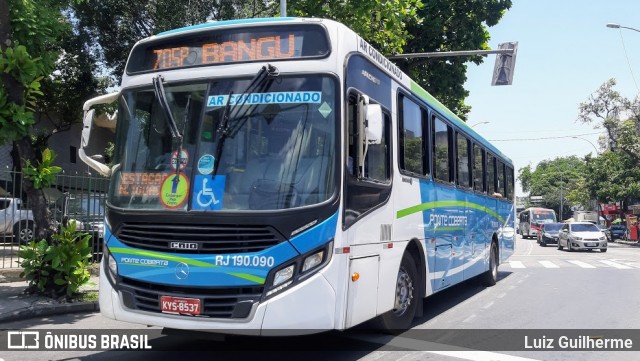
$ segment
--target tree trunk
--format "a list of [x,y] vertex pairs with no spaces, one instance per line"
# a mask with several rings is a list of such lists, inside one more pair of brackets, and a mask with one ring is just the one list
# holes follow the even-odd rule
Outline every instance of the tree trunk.
[[[50,211],[42,189],[35,189],[32,182],[22,177],[23,190],[26,195],[28,205],[32,211],[36,228],[36,240],[45,239],[50,240],[51,236],[55,229]],[[0,0],[0,47],[3,51],[7,48],[15,45],[12,41],[12,33],[9,15],[9,6],[7,0]],[[28,135],[20,139],[13,142],[14,149],[17,149],[17,154],[20,160],[18,164],[14,164],[17,170],[22,170],[27,159],[34,165],[39,163]],[[24,89],[21,83],[7,73],[3,73],[1,77],[2,83],[8,94],[8,101],[20,105],[24,105]]]
[[[23,176],[22,179],[22,189],[27,199],[27,204],[34,216],[36,241],[43,239],[51,241],[51,235],[56,232],[56,228],[53,222],[52,214],[47,200],[44,193],[43,189],[36,189],[31,181]],[[39,161],[34,151],[29,137],[26,137],[14,142],[14,148],[17,149],[21,162],[17,167],[21,170],[24,169],[24,160],[29,159],[32,164],[37,164]]]

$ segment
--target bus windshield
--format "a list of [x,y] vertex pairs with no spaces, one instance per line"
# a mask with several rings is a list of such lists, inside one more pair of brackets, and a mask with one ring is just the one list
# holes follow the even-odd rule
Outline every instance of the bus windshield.
[[319,75],[281,76],[250,87],[251,79],[226,79],[184,84],[164,84],[164,91],[168,106],[182,139],[172,136],[169,123],[152,86],[122,91],[114,156],[115,169],[109,195],[110,203],[117,207],[142,209],[207,210],[272,210],[293,208],[321,203],[329,199],[335,191],[336,146],[337,100],[336,82],[332,77]]
[[531,218],[531,222],[539,224],[544,223],[551,223],[556,222],[555,216],[555,212],[551,210],[532,210]]

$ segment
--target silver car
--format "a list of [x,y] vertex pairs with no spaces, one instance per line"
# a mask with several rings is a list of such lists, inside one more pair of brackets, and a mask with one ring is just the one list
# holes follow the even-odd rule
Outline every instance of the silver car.
[[567,223],[563,225],[559,233],[557,249],[562,250],[565,246],[569,252],[576,250],[585,250],[600,249],[601,252],[607,252],[607,239],[604,233],[594,224],[587,222],[575,222],[573,223]]

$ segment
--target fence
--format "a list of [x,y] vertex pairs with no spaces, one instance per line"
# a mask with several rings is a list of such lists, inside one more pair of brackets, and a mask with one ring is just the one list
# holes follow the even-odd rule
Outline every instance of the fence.
[[[104,208],[108,186],[108,178],[89,174],[82,175],[78,174],[72,175],[61,173],[56,178],[56,183],[43,190],[56,226],[60,226],[65,220],[75,222],[78,229],[91,235],[92,257],[92,262],[99,262],[102,255]],[[34,238],[34,222],[32,212],[22,188],[22,174],[13,170],[0,170],[0,268],[13,268],[20,267],[21,260],[18,255],[19,246]]]

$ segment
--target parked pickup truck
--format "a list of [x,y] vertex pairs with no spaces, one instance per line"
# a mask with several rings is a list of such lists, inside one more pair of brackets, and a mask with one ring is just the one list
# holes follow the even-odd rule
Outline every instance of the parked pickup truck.
[[31,210],[25,209],[23,208],[21,200],[17,198],[0,197],[0,242],[6,242],[8,241],[7,237],[12,237],[18,244],[25,244],[34,239],[35,234],[34,227],[33,214]]

